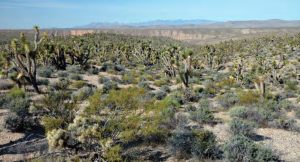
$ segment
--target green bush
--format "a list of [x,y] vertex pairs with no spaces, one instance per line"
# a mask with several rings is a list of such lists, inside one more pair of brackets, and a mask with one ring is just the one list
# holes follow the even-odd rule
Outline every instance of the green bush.
[[209,108],[210,108],[210,104],[208,100],[201,100],[199,104],[199,106],[196,111],[191,112],[191,119],[198,122],[203,123],[209,123],[213,122],[214,118],[214,116],[212,112],[211,112]]
[[75,80],[82,80],[83,79],[81,75],[75,74],[71,74],[69,77],[70,79]]
[[78,89],[83,87],[87,85],[88,83],[85,81],[77,81],[73,83],[72,83],[71,87],[74,88],[78,88]]
[[49,79],[37,79],[36,81],[37,85],[49,85]]
[[19,88],[14,87],[14,88],[11,89],[8,94],[8,98],[13,98],[11,99],[16,98],[25,98],[26,94],[24,90]]
[[248,113],[247,108],[243,106],[238,106],[240,107],[235,107],[230,110],[229,112],[229,116],[232,118],[237,118],[246,119],[248,117]]
[[11,100],[9,105],[8,106],[11,112],[12,112],[19,116],[26,116],[29,110],[29,107],[30,105],[27,98],[15,98]]
[[51,85],[49,86],[55,89],[56,90],[66,90],[69,86],[71,83],[68,79],[64,79],[64,78],[58,82],[54,83]]
[[246,137],[242,136],[235,136],[234,138],[224,144],[222,149],[224,153],[223,154],[225,160],[229,162],[239,162],[250,161],[248,162],[255,161],[279,161],[279,158],[273,153],[271,149],[265,148],[260,145],[255,143]]
[[152,89],[150,88],[150,84],[147,82],[142,81],[138,83],[138,87],[141,88],[143,88],[147,90],[148,90]]
[[0,108],[4,108],[3,107],[7,100],[7,96],[4,94],[0,94]]
[[170,93],[171,91],[170,87],[166,85],[164,85],[160,87],[160,90],[166,92],[166,93]]
[[285,86],[285,90],[287,91],[291,90],[292,91],[297,91],[298,90],[297,85],[298,84],[297,81],[286,81]]
[[52,70],[47,68],[43,68],[37,71],[37,75],[41,77],[50,78],[52,73]]
[[225,94],[217,96],[217,101],[223,108],[227,109],[234,106],[234,105],[238,103],[239,100],[237,95],[233,93],[225,93]]
[[75,73],[80,74],[82,70],[80,66],[78,65],[70,65],[72,66],[67,66],[66,69],[69,73]]
[[230,121],[229,126],[231,132],[235,137],[235,135],[242,136],[250,137],[254,135],[255,131],[254,133],[255,125],[252,123],[248,122],[237,119],[234,119]]
[[247,92],[243,91],[238,94],[239,102],[240,105],[249,105],[253,104],[258,103],[261,101],[260,95],[257,93],[253,91],[249,91]]
[[77,99],[81,101],[87,99],[89,97],[94,94],[94,92],[98,89],[94,89],[89,87],[83,87],[77,90],[78,91],[73,92],[71,96],[72,100],[73,100]]
[[60,118],[56,119],[58,118],[53,117],[43,116],[42,119],[43,126],[45,127],[45,132],[46,134],[51,131],[55,129],[61,128],[59,127],[63,124],[63,120]]
[[170,151],[172,155],[179,159],[188,159],[192,157],[192,155],[196,156],[201,159],[214,156],[216,153],[216,144],[215,137],[213,133],[209,131],[197,130],[189,131],[191,130],[178,129],[180,130],[176,130],[168,140],[168,146]]
[[69,76],[69,74],[70,73],[66,72],[60,71],[62,72],[58,72],[58,76],[60,77],[64,77],[64,78]]
[[168,94],[162,91],[158,91],[155,96],[156,98],[156,99],[160,100],[164,99],[167,95]]

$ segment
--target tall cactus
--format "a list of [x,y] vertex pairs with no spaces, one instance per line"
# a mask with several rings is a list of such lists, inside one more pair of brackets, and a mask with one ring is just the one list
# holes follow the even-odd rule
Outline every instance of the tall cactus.
[[15,68],[20,74],[21,77],[21,75],[25,77],[26,81],[30,83],[33,87],[35,92],[40,93],[36,81],[36,57],[38,46],[43,40],[46,36],[46,32],[44,35],[38,42],[39,36],[39,31],[38,26],[34,26],[35,31],[34,44],[34,49],[30,51],[30,48],[26,41],[24,34],[21,34],[20,40],[21,44],[21,46],[24,46],[24,52],[26,53],[22,53],[23,51],[18,50],[18,41],[19,40],[15,39],[11,42],[11,48],[13,49],[14,55],[14,60],[12,57],[10,61],[14,63],[13,64]]

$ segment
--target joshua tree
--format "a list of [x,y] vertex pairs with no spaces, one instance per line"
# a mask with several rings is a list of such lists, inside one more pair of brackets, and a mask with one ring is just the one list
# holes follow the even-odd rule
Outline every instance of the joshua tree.
[[[34,44],[34,49],[30,51],[30,47],[23,33],[21,33],[20,42],[21,42],[21,46],[20,48],[18,44],[19,40],[15,39],[11,42],[11,47],[14,53],[14,58],[11,58],[10,60],[19,74],[18,78],[24,77],[28,83],[29,82],[33,87],[35,92],[40,93],[36,81],[36,55],[39,43],[40,44],[46,36],[45,32],[44,35],[38,42],[39,36],[39,31],[38,26],[34,26],[35,31]],[[20,50],[17,49],[21,48],[20,49]],[[23,50],[24,47],[24,52]]]

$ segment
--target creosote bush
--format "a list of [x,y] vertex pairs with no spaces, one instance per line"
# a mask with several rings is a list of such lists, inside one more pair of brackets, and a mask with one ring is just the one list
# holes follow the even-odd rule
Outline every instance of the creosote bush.
[[237,119],[234,119],[230,121],[229,125],[230,131],[234,136],[238,135],[239,136],[243,136],[250,137],[254,135],[255,131],[254,132],[255,127],[256,126],[252,123],[245,121]]
[[70,74],[69,77],[70,79],[75,80],[82,80],[83,79],[81,75],[75,74]]
[[60,77],[61,77],[65,78],[69,76],[69,73],[68,72],[60,71],[60,73],[59,71],[57,75]]

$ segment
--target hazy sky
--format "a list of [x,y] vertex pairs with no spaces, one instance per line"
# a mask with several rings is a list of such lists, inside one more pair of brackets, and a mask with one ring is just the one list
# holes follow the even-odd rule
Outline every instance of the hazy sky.
[[82,25],[86,25],[93,22],[113,22],[128,23],[150,21],[154,20],[195,19],[201,19],[221,21],[240,20],[260,20],[273,19],[296,20],[300,20],[300,0],[0,0],[0,29],[9,28],[31,28],[35,25],[39,25],[41,28],[56,27],[64,28]]

